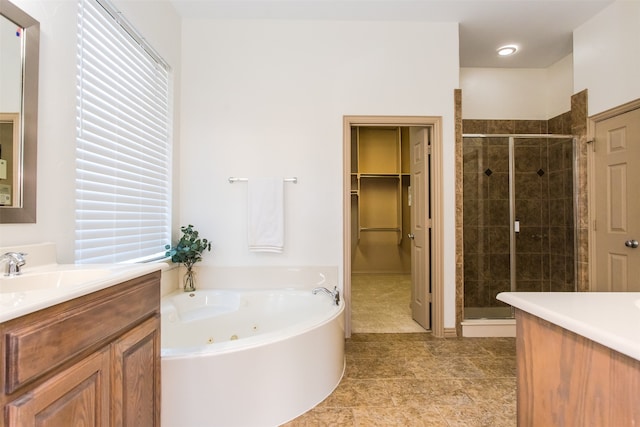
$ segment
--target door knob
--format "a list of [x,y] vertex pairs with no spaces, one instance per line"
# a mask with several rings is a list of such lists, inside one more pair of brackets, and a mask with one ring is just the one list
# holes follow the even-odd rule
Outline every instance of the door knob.
[[[415,237],[413,233],[408,233],[408,235],[407,235],[409,239],[414,240],[414,236]],[[636,243],[637,245],[637,242]]]
[[624,245],[630,248],[638,248],[639,244],[639,243],[637,240],[633,239],[629,240],[627,240]]

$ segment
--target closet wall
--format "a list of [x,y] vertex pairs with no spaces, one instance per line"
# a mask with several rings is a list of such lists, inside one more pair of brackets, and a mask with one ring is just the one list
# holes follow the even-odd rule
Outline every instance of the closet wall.
[[411,246],[407,235],[410,231],[410,205],[409,196],[410,180],[409,129],[405,127],[353,127],[351,137],[351,161],[352,245],[352,273],[394,273],[411,274]]

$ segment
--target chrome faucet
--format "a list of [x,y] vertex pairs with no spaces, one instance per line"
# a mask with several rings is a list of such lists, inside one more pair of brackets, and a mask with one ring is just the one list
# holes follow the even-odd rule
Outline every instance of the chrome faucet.
[[7,261],[7,267],[6,271],[4,275],[9,277],[16,276],[21,274],[21,268],[27,263],[24,257],[28,254],[20,252],[8,252],[1,256],[0,257],[0,262]]
[[312,290],[312,293],[315,295],[320,292],[326,293],[327,294],[331,296],[336,306],[339,305],[340,301],[340,295],[339,291],[336,286],[334,286],[334,290],[332,291],[324,287],[317,287]]

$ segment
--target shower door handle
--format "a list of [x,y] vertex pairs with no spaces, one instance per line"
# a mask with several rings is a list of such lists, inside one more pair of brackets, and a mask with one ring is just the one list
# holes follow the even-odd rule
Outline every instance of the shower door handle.
[[639,243],[637,240],[633,239],[629,240],[627,240],[624,245],[630,248],[638,248],[639,244]]

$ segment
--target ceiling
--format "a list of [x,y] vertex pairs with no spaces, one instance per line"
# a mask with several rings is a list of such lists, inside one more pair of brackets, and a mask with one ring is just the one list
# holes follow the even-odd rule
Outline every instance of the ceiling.
[[[400,21],[459,22],[460,46],[460,67],[532,68],[546,68],[572,52],[572,31],[615,0],[170,0],[184,18],[229,19],[286,19]],[[506,44],[517,44],[520,48],[519,52],[510,57],[497,57],[496,48]]]

